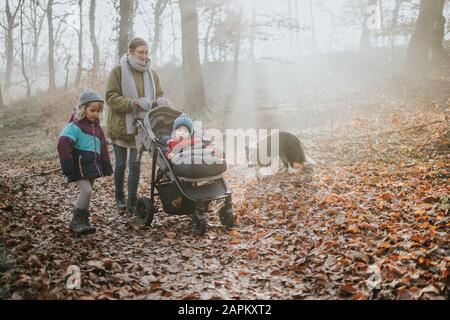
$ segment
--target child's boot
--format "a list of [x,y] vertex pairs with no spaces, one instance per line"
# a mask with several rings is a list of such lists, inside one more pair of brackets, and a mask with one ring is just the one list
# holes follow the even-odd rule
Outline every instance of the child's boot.
[[90,224],[90,219],[89,221],[90,215],[90,214],[89,210],[82,210],[81,213],[83,217],[83,221],[85,226],[86,232],[87,233],[94,233],[96,232],[96,228]]
[[72,219],[69,225],[72,231],[78,234],[86,234],[88,230],[87,229],[82,211],[80,209],[76,208],[73,210],[73,214]]

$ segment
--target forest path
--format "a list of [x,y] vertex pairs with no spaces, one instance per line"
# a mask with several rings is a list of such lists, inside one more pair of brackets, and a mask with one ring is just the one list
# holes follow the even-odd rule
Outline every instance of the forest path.
[[[425,106],[416,112],[386,105],[380,107],[377,114],[344,119],[326,130],[299,133],[308,154],[318,163],[302,172],[274,174],[257,183],[249,169],[231,167],[226,177],[233,192],[233,203],[237,225],[232,231],[221,227],[217,214],[210,213],[205,237],[193,237],[189,218],[157,214],[151,227],[137,226],[132,216],[120,216],[115,208],[112,176],[96,181],[92,203],[96,234],[75,238],[67,227],[76,194],[75,185],[68,185],[60,172],[46,172],[58,165],[57,159],[34,161],[14,161],[6,159],[0,163],[0,236],[0,298],[147,299],[370,299],[378,298],[406,299],[448,298],[449,232],[448,165],[449,143],[448,106]],[[68,290],[66,284],[68,268],[71,264],[80,268],[82,281],[80,290]],[[149,165],[144,161],[140,194],[146,194],[149,189]]]

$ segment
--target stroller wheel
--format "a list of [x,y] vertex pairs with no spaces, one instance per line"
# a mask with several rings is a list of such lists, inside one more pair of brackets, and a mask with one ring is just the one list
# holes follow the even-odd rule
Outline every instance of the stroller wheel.
[[155,209],[152,202],[148,198],[144,197],[140,197],[137,202],[136,209],[136,215],[139,220],[141,220],[144,225],[149,226],[151,225],[155,211]]
[[206,230],[206,225],[207,223],[205,214],[203,212],[195,211],[192,215],[192,225],[193,233],[197,236],[201,236],[205,234]]
[[225,228],[229,229],[233,227],[234,222],[234,218],[232,209],[226,209],[224,206],[219,212],[219,216],[221,223]]

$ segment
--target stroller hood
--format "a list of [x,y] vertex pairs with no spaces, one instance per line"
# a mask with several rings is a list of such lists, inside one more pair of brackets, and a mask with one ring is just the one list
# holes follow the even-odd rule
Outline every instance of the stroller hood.
[[144,120],[144,126],[152,131],[156,136],[156,137],[169,136],[172,134],[172,129],[174,121],[179,117],[182,113],[169,107],[157,107],[148,113]]

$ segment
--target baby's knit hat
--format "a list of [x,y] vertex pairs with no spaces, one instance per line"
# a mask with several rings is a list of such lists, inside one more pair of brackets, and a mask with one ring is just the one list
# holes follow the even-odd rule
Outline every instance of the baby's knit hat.
[[175,131],[178,127],[182,126],[186,126],[191,134],[193,133],[193,122],[189,116],[188,114],[181,114],[175,121],[173,127],[173,131]]

